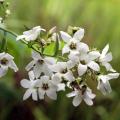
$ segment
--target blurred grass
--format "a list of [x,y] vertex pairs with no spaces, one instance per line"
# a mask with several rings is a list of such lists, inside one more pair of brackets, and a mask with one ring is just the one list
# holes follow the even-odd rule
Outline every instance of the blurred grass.
[[[58,26],[58,30],[66,30],[69,25],[75,26],[79,26],[85,28],[86,34],[85,32],[84,42],[88,43],[90,46],[95,47],[102,49],[108,42],[110,45],[110,49],[113,54],[113,58],[114,58],[112,63],[115,69],[119,71],[120,67],[119,63],[120,59],[120,48],[119,50],[120,42],[120,0],[36,0],[32,1],[28,0],[8,0],[11,4],[11,15],[6,22],[8,28],[19,34],[21,34],[24,29],[24,25],[32,27],[33,26],[40,25],[46,29],[50,30],[49,29],[54,26]],[[9,70],[8,75],[0,79],[0,86],[5,86],[0,88],[0,120],[27,120],[25,119],[34,120],[80,120],[78,119],[85,120],[120,120],[120,114],[119,116],[120,106],[120,88],[119,90],[120,83],[119,79],[111,81],[112,89],[113,87],[113,92],[109,95],[104,97],[101,93],[97,93],[97,96],[95,100],[95,105],[92,107],[88,107],[83,103],[77,108],[72,107],[72,98],[71,100],[65,97],[65,95],[61,92],[58,96],[58,100],[56,101],[47,100],[46,102],[41,101],[33,102],[30,100],[23,102],[21,97],[24,92],[24,90],[20,87],[19,83],[21,79],[26,77],[26,73],[24,69],[25,65],[30,61],[30,50],[19,42],[18,44],[12,36],[8,38],[8,47],[11,54],[15,56],[15,60],[21,70],[15,74]],[[7,103],[4,101],[8,101]]]

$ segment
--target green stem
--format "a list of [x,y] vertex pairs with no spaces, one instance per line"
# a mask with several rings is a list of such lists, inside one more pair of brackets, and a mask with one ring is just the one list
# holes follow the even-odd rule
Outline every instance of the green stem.
[[7,44],[6,35],[6,31],[4,31],[4,36],[2,40],[0,52],[3,52],[7,50]]

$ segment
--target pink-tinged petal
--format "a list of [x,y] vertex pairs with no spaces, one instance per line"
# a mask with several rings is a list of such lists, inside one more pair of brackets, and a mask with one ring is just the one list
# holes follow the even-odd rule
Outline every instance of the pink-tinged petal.
[[75,38],[77,40],[81,41],[84,36],[84,29],[80,28],[74,35],[73,38]]
[[82,77],[83,73],[84,75],[87,70],[87,65],[85,65],[79,64],[78,67],[78,73],[80,77],[81,75]]
[[78,95],[73,98],[73,102],[72,102],[75,107],[79,106],[79,105],[82,101],[82,97],[81,99],[80,95]]
[[64,41],[64,42],[68,43],[71,38],[72,38],[68,33],[61,31],[60,32],[61,36]]
[[92,61],[88,63],[88,67],[95,71],[100,71],[100,67],[99,66],[96,62]]

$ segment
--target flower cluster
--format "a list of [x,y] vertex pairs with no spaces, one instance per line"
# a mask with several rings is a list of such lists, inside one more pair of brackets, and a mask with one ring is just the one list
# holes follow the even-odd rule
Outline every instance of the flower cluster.
[[[34,45],[34,42],[42,46],[43,48],[38,53],[38,49],[34,49],[32,52],[32,58],[33,60],[26,66],[26,70],[28,71],[29,76],[29,80],[25,79],[21,80],[21,83],[22,87],[26,88],[27,90],[24,95],[23,99],[25,100],[31,96],[33,100],[44,99],[45,97],[46,96],[54,100],[58,99],[57,98],[57,93],[60,91],[64,91],[69,88],[70,92],[65,96],[70,97],[74,97],[73,100],[73,106],[77,106],[81,103],[82,99],[88,105],[93,105],[93,100],[96,96],[92,91],[88,85],[88,82],[91,80],[97,81],[97,89],[101,91],[104,95],[111,92],[111,87],[109,81],[109,80],[118,78],[120,74],[116,72],[112,67],[110,63],[112,60],[112,55],[110,51],[109,53],[109,45],[107,44],[103,50],[99,51],[95,49],[90,49],[88,45],[87,44],[82,42],[82,40],[84,36],[84,29],[77,27],[73,27],[69,35],[67,32],[60,31],[60,34],[56,33],[56,29],[55,27],[50,30],[46,35],[45,33],[46,36],[41,35],[41,32],[46,33],[46,30],[38,26],[22,33],[24,34],[19,36],[18,35],[17,40],[23,40],[27,42],[29,45],[32,41],[32,45]],[[61,50],[58,47],[57,51],[59,51],[55,57],[48,56],[43,53],[44,49],[48,44],[48,43],[55,42],[58,40],[58,44],[65,42]],[[61,37],[62,40],[60,40]]]

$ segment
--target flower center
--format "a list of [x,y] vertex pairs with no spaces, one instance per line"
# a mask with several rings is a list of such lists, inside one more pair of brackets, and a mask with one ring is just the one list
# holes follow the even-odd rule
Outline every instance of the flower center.
[[1,61],[0,59],[0,63],[3,65],[7,65],[9,61],[5,58],[4,57]]
[[47,90],[49,89],[49,87],[47,83],[43,83],[42,89]]
[[85,85],[83,85],[81,90],[82,96],[84,94],[87,88],[87,86]]
[[76,43],[74,43],[72,42],[69,47],[71,48],[69,49],[75,50],[76,48]]
[[38,60],[39,63],[42,64],[44,63],[44,60]]
[[64,69],[60,72],[63,74],[67,73],[67,67],[66,69]]
[[85,60],[80,61],[81,64],[86,65],[86,64]]
[[70,86],[74,89],[75,88],[79,90],[80,89],[79,84],[75,81],[74,81],[70,83]]

